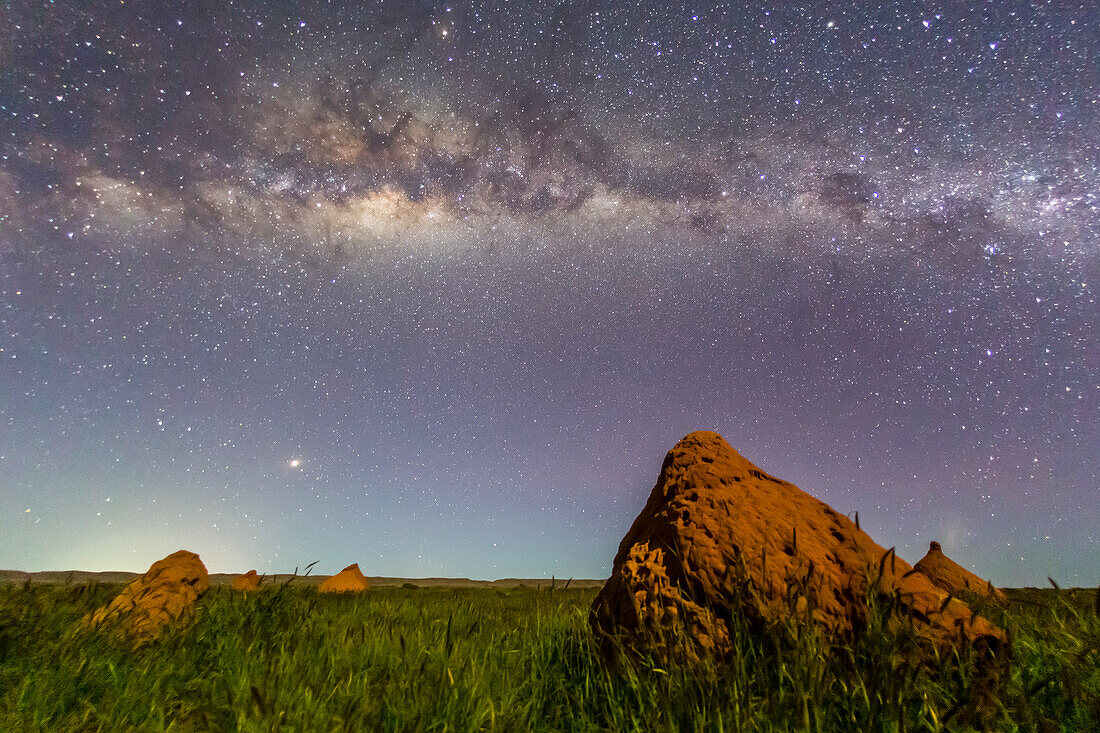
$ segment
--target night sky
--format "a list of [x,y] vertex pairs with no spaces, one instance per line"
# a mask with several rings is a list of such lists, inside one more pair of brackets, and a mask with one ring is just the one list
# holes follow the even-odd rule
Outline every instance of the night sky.
[[617,543],[645,502],[667,450],[692,429],[715,429],[752,462],[829,503],[912,563],[937,539],[952,558],[1003,586],[1100,583],[1100,6],[1092,2],[779,3],[769,10],[711,3],[669,8],[618,2],[293,3],[289,2],[0,2],[0,569],[139,570],[180,547],[198,552],[211,571],[334,571],[357,561],[368,576],[607,577]]

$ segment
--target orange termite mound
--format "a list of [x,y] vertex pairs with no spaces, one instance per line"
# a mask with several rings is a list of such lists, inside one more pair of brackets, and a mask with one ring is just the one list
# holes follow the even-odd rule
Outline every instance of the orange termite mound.
[[698,430],[682,439],[666,456],[659,477],[646,504],[617,549],[611,576],[593,603],[589,624],[603,641],[615,637],[629,646],[692,662],[702,657],[722,658],[733,652],[729,623],[734,614],[744,614],[753,629],[794,619],[816,623],[828,638],[842,637],[865,624],[871,596],[896,598],[902,614],[896,621],[911,625],[920,638],[941,648],[963,640],[996,648],[1004,641],[1004,632],[973,613],[964,602],[954,599],[858,528],[851,520],[792,484],[770,476],[744,458],[716,433]]
[[209,587],[208,572],[197,554],[180,550],[154,563],[144,575],[128,584],[110,604],[85,617],[84,623],[94,628],[111,628],[119,630],[133,641],[140,642],[154,638],[170,623],[179,619],[192,608],[195,602]]
[[338,573],[324,580],[317,589],[319,593],[336,593],[365,591],[369,588],[369,584],[356,563],[348,566]]
[[989,582],[957,564],[943,553],[939,542],[932,541],[928,553],[913,566],[940,588],[952,594],[963,592],[969,592],[998,601],[1006,600],[1005,594]]
[[233,590],[246,592],[251,591],[257,591],[261,589],[260,582],[260,577],[254,568],[246,573],[238,576],[232,581],[231,587]]

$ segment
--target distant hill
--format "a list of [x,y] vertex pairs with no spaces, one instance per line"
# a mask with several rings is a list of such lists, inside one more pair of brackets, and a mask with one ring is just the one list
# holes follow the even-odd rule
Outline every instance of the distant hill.
[[[604,579],[530,579],[508,578],[489,581],[463,578],[403,578],[366,576],[372,587],[398,587],[410,583],[419,587],[494,588],[509,588],[523,586],[542,588],[554,587],[563,588],[568,581],[570,588],[599,588],[605,583]],[[127,583],[139,577],[141,573],[117,571],[100,572],[78,571],[61,571],[27,572],[12,570],[0,570],[0,583],[23,583],[27,582],[48,584]],[[291,581],[306,585],[319,585],[328,575],[307,575],[277,574],[264,577],[264,584]],[[210,585],[229,585],[238,573],[210,573]]]

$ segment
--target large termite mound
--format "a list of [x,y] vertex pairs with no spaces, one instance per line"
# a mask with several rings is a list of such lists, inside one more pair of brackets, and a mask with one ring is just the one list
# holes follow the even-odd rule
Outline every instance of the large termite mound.
[[870,598],[890,599],[921,638],[941,648],[962,641],[997,646],[1004,640],[1003,632],[954,599],[889,551],[878,545],[851,520],[792,484],[770,476],[744,458],[716,433],[698,430],[682,439],[667,455],[649,499],[620,544],[611,575],[592,605],[589,624],[604,641],[614,638],[630,647],[693,661],[703,657],[726,657],[732,650],[730,623],[735,614],[743,614],[754,629],[796,618],[816,623],[829,639],[847,635],[866,624]]

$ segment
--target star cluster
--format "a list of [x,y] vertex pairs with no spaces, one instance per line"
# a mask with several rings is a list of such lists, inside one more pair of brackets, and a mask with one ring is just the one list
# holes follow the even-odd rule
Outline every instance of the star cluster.
[[826,3],[749,8],[692,3],[673,7],[585,0],[568,3],[19,2],[0,11],[0,509],[9,528],[0,567],[138,569],[179,546],[197,550],[214,570],[286,570],[318,560],[323,572],[357,561],[377,575],[601,576],[655,478],[664,452],[689,430],[716,429],[753,462],[823,498],[912,562],[937,538],[949,554],[1001,584],[1094,583],[1100,565],[1098,268],[1100,232],[1100,11],[1086,4]]

